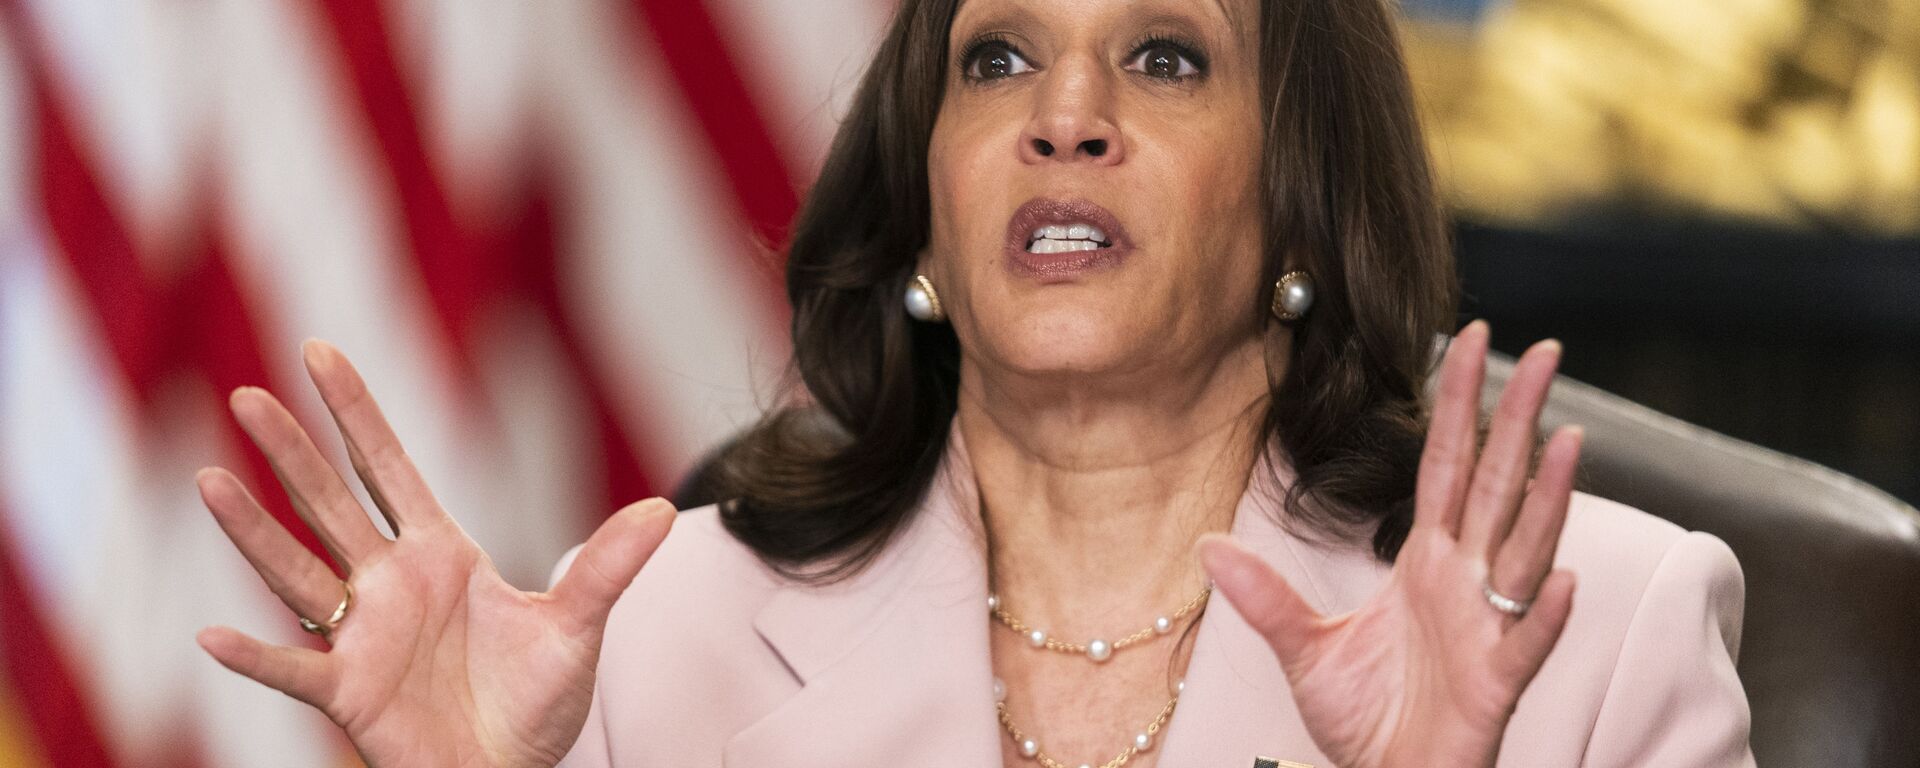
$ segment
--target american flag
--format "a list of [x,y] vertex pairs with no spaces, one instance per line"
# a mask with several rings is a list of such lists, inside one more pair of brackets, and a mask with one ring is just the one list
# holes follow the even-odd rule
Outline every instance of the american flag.
[[712,445],[753,419],[784,386],[786,315],[775,253],[892,6],[883,0],[0,0],[0,268],[0,766],[336,766],[352,762],[351,750],[319,714],[220,668],[194,645],[196,629],[223,622],[280,642],[310,643],[201,508],[191,478],[201,465],[233,467],[286,523],[296,523],[266,465],[224,410],[227,391],[258,384],[281,395],[343,468],[345,456],[301,370],[298,342],[316,336],[337,343],[358,363],[438,495],[517,585],[538,586],[560,553],[622,503],[666,491]]

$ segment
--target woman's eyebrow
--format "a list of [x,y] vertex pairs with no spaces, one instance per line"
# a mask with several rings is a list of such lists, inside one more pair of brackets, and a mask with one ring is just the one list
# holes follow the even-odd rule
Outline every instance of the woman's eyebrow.
[[[1190,4],[1184,3],[1175,4],[1153,3],[1140,10],[1144,15],[1144,21],[1150,25],[1163,25],[1181,28],[1191,34],[1200,35],[1212,27],[1213,23],[1199,17]],[[1231,40],[1239,27],[1231,10],[1223,0],[1212,0],[1220,15],[1219,19],[1225,26],[1226,39]]]
[[[1212,0],[1213,4],[1219,12],[1219,16],[1228,26],[1230,30],[1238,28],[1238,20],[1233,9],[1228,6],[1226,0]],[[1176,12],[1163,9],[1156,9],[1153,11],[1155,19],[1164,18],[1177,18]],[[1188,3],[1183,2],[1175,4],[1176,8],[1191,8]]]
[[1226,47],[1235,42],[1234,27],[1230,24],[1224,29],[1215,29],[1216,24],[1195,18],[1193,12],[1183,13],[1161,9],[1157,9],[1136,22],[1143,28],[1150,30],[1166,30],[1193,37],[1199,42]]
[[1033,12],[1020,3],[1001,4],[1007,7],[986,10],[981,13],[987,14],[980,20],[963,19],[958,7],[948,33],[956,38],[967,36],[960,34],[965,27],[975,31],[988,28],[1011,29],[1025,29],[1035,21]]

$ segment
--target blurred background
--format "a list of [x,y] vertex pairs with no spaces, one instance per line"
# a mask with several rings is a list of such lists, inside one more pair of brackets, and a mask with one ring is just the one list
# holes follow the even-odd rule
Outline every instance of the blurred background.
[[[885,0],[0,0],[0,423],[0,766],[335,766],[353,763],[342,739],[306,708],[217,668],[191,641],[200,626],[225,622],[280,642],[308,642],[200,508],[190,475],[209,463],[235,468],[284,521],[294,518],[223,407],[231,387],[262,384],[283,396],[343,467],[345,459],[299,366],[299,340],[325,337],[354,357],[440,497],[516,584],[538,586],[557,556],[618,505],[670,489],[705,450],[752,419],[780,390],[786,351],[777,246],[893,4]],[[1694,422],[1850,472],[1920,502],[1920,2],[1896,0],[1405,0],[1406,41],[1441,180],[1457,221],[1467,316],[1492,319],[1496,346],[1513,352],[1546,335],[1567,341],[1565,372]]]

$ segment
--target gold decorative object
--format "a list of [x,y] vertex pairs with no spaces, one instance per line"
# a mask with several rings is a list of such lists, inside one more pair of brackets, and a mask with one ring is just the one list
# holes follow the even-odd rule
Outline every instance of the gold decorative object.
[[1516,0],[1489,4],[1479,18],[1466,23],[1411,20],[1402,28],[1442,190],[1463,216],[1498,223],[1548,223],[1596,205],[1662,213],[1895,235],[1920,233],[1920,3],[1879,0]]

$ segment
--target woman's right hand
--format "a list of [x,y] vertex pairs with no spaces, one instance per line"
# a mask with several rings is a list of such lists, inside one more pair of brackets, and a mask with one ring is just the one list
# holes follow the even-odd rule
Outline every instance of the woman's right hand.
[[[563,578],[547,593],[520,592],[501,579],[488,558],[433,498],[359,376],[342,354],[325,343],[308,342],[303,349],[308,372],[339,427],[355,470],[397,538],[384,537],[293,416],[266,391],[247,387],[232,393],[233,414],[268,458],[298,513],[349,575],[353,605],[328,638],[331,651],[271,645],[224,626],[202,630],[197,640],[221,665],[320,709],[343,730],[370,766],[551,766],[574,744],[587,718],[605,624],[612,606],[667,534],[676,513],[670,503],[654,499],[631,505],[613,516],[589,539]],[[344,593],[341,580],[269,515],[230,472],[209,468],[195,477],[204,501],[223,529],[268,585],[295,613],[317,622],[332,616]]]

